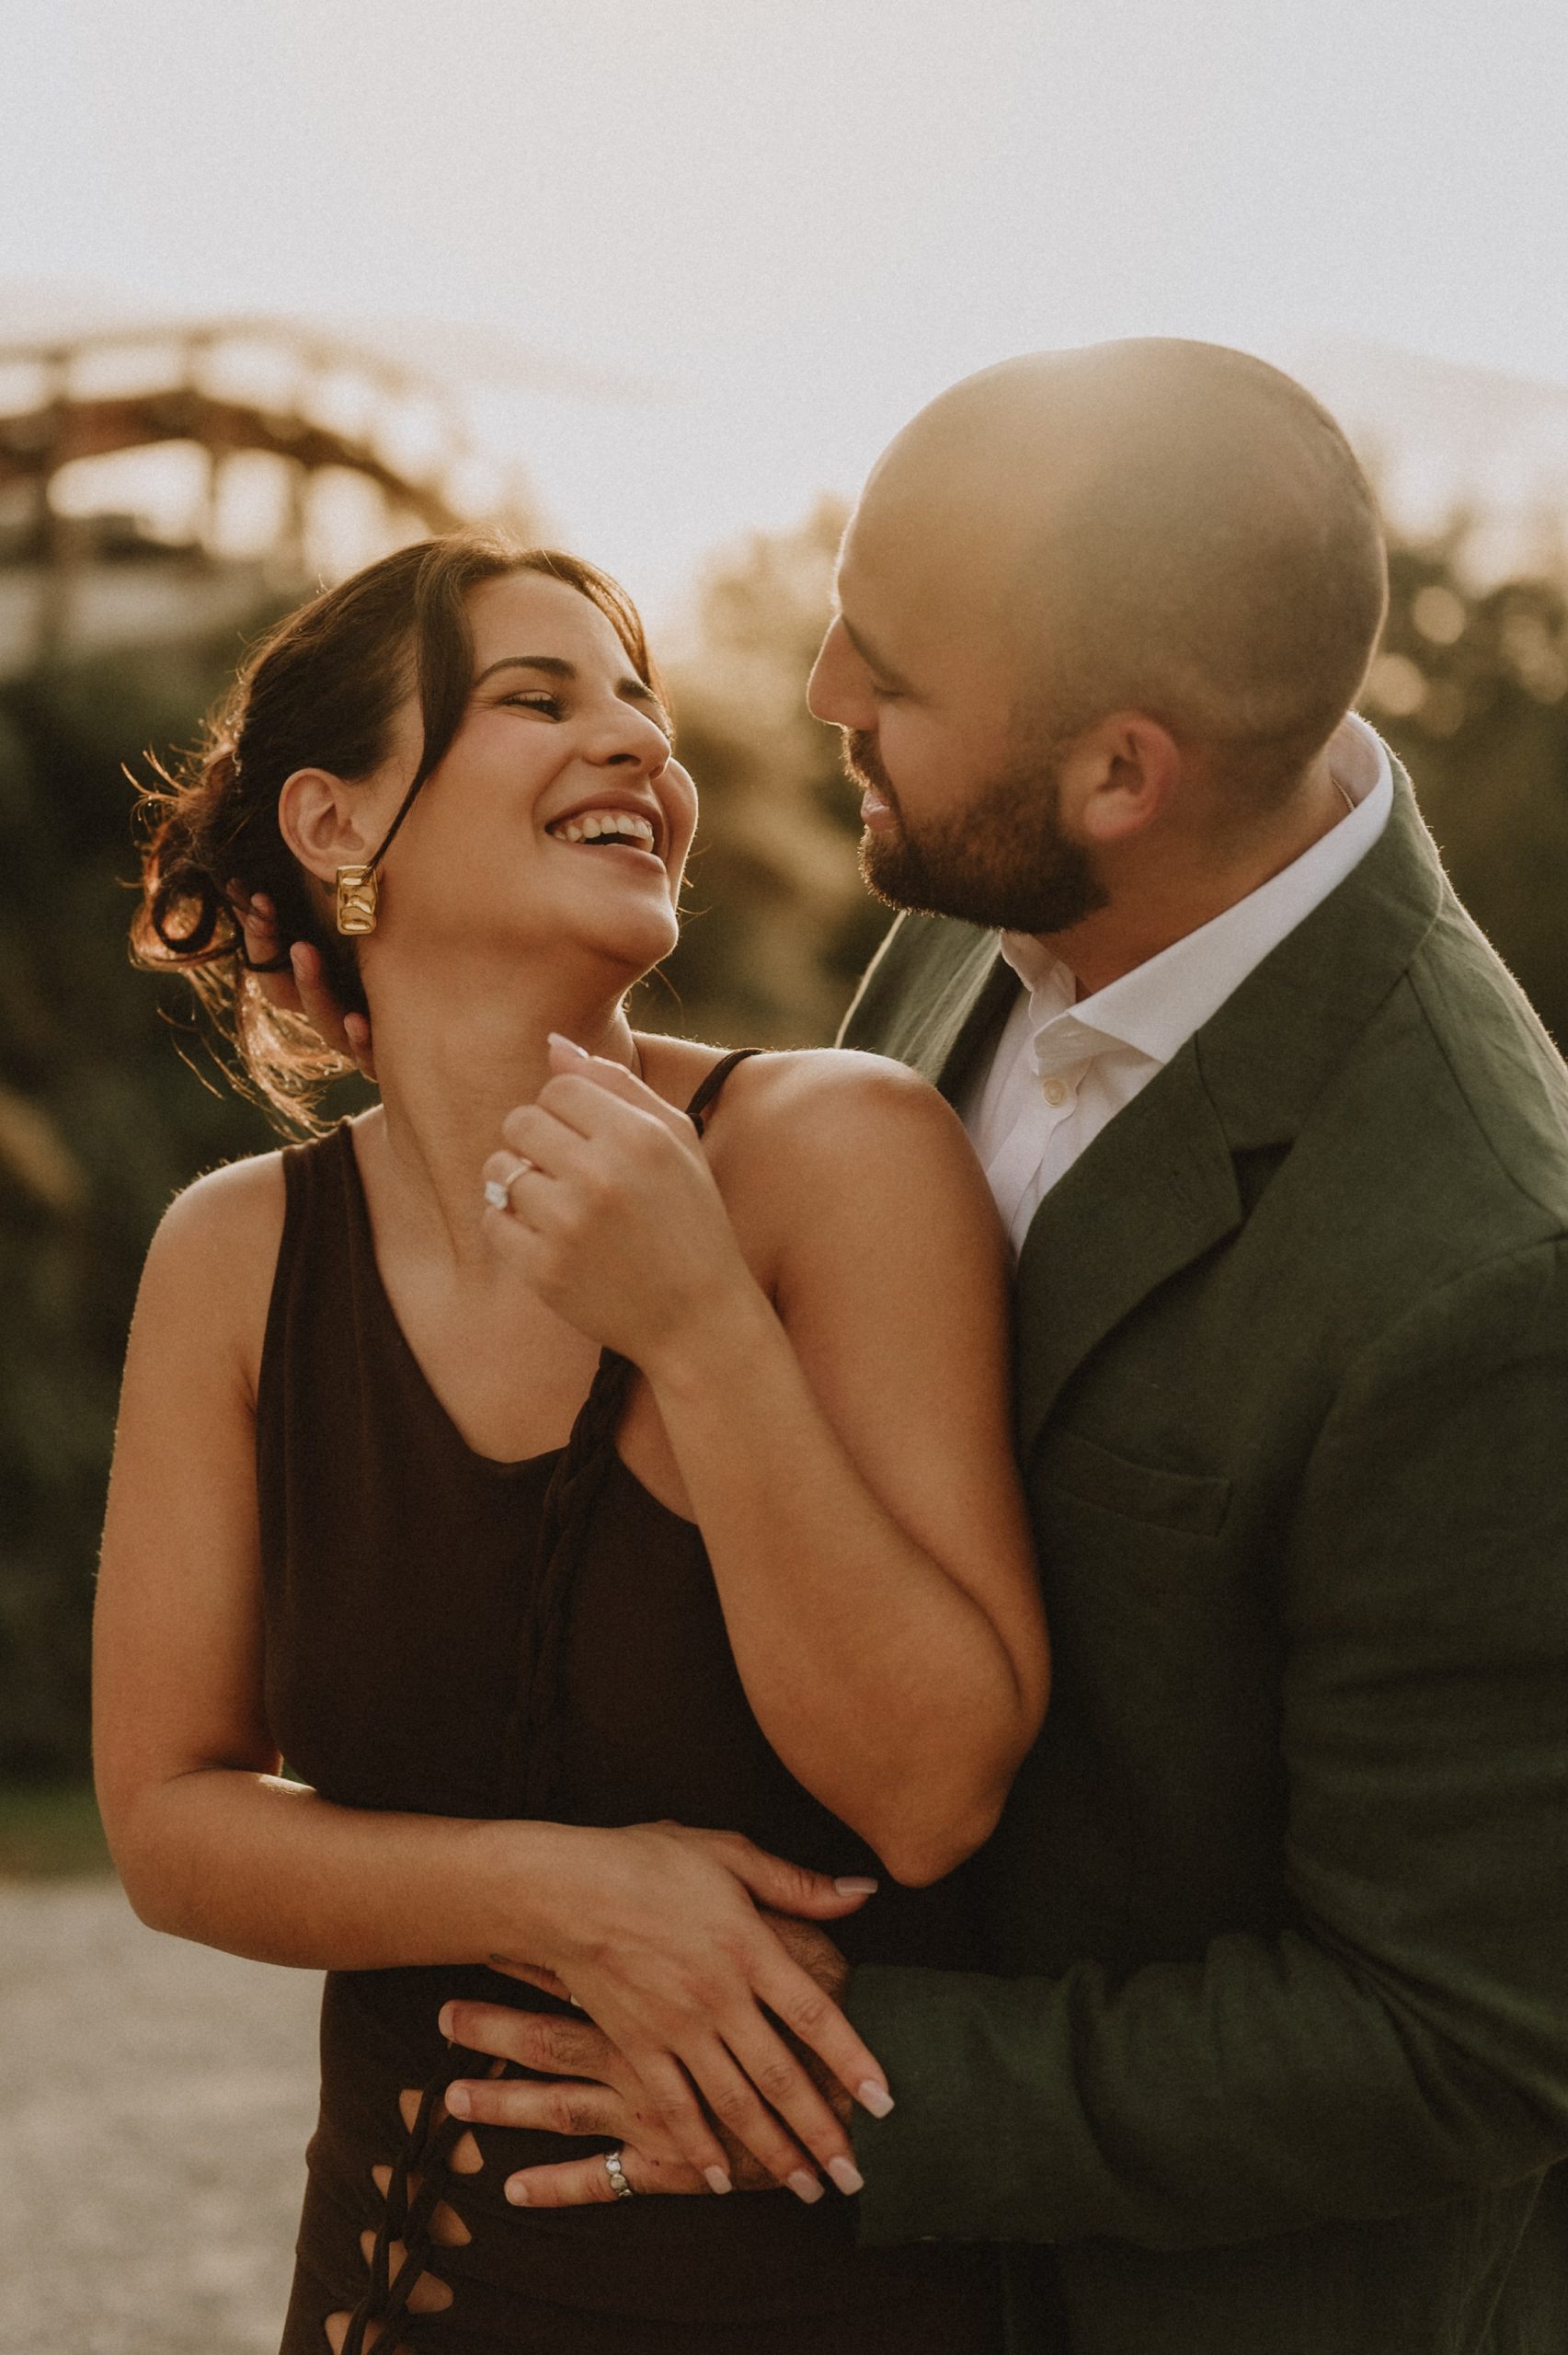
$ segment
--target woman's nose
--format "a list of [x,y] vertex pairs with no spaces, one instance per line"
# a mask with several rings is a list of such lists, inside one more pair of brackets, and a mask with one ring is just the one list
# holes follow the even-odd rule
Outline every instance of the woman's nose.
[[633,765],[650,775],[657,773],[670,758],[670,745],[668,734],[649,715],[621,703],[601,715],[591,730],[587,749],[589,758],[606,764]]

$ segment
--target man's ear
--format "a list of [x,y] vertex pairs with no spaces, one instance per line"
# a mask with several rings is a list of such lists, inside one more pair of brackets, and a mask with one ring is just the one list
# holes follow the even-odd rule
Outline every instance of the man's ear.
[[1141,833],[1167,809],[1180,780],[1183,764],[1181,750],[1169,730],[1147,714],[1132,711],[1112,715],[1083,732],[1062,755],[1060,807],[1063,822],[1070,833],[1089,847],[1111,848]]
[[328,772],[316,768],[303,768],[292,773],[280,789],[278,810],[280,832],[295,858],[311,873],[330,885],[339,866],[366,862],[376,846],[366,832],[363,790],[350,788]]

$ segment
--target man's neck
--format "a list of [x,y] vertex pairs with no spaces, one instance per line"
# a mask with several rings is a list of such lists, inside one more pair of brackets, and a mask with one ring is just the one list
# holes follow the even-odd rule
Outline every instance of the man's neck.
[[1122,874],[1107,876],[1108,902],[1073,927],[1042,938],[1042,945],[1074,975],[1079,999],[1094,994],[1221,915],[1300,858],[1356,806],[1336,777],[1325,749],[1275,825],[1266,832],[1217,844],[1212,835],[1190,838],[1188,844],[1139,842]]

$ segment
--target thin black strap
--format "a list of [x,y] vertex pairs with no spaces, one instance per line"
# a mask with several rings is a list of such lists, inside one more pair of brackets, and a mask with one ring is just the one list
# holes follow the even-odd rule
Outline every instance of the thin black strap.
[[720,1060],[707,1074],[686,1109],[686,1115],[692,1122],[700,1138],[704,1132],[704,1115],[712,1109],[731,1074],[739,1063],[759,1052],[757,1049],[747,1048],[733,1051]]

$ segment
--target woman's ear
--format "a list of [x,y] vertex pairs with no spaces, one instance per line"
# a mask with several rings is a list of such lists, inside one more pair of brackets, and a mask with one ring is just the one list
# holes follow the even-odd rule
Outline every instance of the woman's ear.
[[339,866],[364,863],[376,848],[363,823],[365,796],[318,767],[293,771],[280,789],[278,812],[280,831],[293,857],[320,880],[330,885]]

